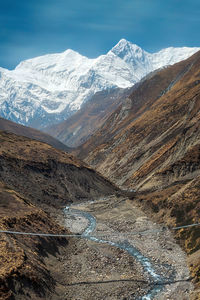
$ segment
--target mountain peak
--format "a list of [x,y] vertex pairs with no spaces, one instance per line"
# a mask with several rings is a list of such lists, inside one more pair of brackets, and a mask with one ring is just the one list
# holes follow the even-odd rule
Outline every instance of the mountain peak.
[[123,38],[115,45],[118,46],[118,45],[123,46],[123,45],[126,46],[127,44],[131,44],[131,45],[133,44],[129,41]]
[[78,56],[82,56],[80,53],[72,49],[67,49],[63,52],[59,53],[61,57],[62,56],[71,55]]
[[134,46],[139,47],[135,44],[134,44],[127,40],[123,38],[113,47],[113,49],[118,48],[130,47]]
[[121,39],[110,51],[112,53],[113,53],[119,57],[123,59],[128,54],[132,56],[137,57],[137,56],[141,57],[142,53],[145,51],[137,45],[130,42],[125,39]]

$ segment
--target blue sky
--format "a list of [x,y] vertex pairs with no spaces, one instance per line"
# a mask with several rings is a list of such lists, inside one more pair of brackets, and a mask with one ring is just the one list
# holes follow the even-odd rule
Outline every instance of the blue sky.
[[121,38],[125,38],[130,41],[137,44],[147,51],[152,52],[171,46],[200,46],[200,0],[4,0],[0,0],[0,66],[11,69],[15,67],[22,60],[49,53],[61,52],[69,48],[89,57],[96,57],[101,54],[105,53],[117,43]]

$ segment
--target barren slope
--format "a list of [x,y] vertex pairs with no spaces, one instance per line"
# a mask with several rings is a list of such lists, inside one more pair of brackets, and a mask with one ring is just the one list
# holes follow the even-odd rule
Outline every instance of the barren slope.
[[[126,189],[138,190],[137,199],[147,208],[151,207],[153,212],[157,213],[157,218],[161,221],[165,220],[169,225],[180,225],[200,222],[199,200],[200,164],[200,53],[199,52],[189,59],[159,72],[143,82],[139,86],[132,94],[111,116],[108,120],[95,135],[75,152],[88,163],[114,182]],[[200,253],[199,226],[178,234],[181,238],[182,243],[189,254],[195,253],[195,262],[192,266],[197,282],[200,278]]]
[[[48,263],[45,263],[45,257],[48,257],[50,254],[55,256],[58,254],[61,247],[67,247],[67,240],[63,238],[47,238],[24,236],[8,235],[0,233],[0,249],[1,255],[0,259],[1,263],[0,276],[0,300],[13,299],[43,299],[54,294],[54,290],[56,285],[56,278],[49,270]],[[0,230],[22,231],[31,232],[62,233],[68,233],[66,229],[65,232],[50,216],[40,209],[32,205],[27,198],[0,182]]]
[[33,202],[41,205],[48,204],[59,207],[70,202],[80,199],[88,198],[108,194],[115,189],[112,184],[99,175],[93,170],[71,155],[56,149],[47,144],[34,140],[8,133],[0,132],[0,178],[7,184],[16,190],[30,198]]
[[38,130],[28,127],[21,125],[5,119],[1,118],[0,119],[0,130],[16,134],[17,135],[23,136],[43,142],[44,142],[58,149],[65,151],[69,151],[70,149],[65,145],[58,140],[49,135],[42,132]]
[[[105,179],[83,163],[71,155],[56,149],[47,144],[24,137],[15,135],[4,131],[0,131],[0,230],[20,231],[40,233],[66,233],[70,232],[57,224],[62,220],[61,208],[69,204],[78,200],[90,200],[94,197],[109,195],[118,191],[118,189]],[[61,284],[63,275],[61,269],[63,265],[63,258],[72,251],[67,247],[68,241],[62,238],[49,237],[25,236],[0,233],[0,263],[1,267],[0,274],[0,299],[15,299],[19,300],[24,299],[57,299],[55,289],[59,289],[60,293],[64,293],[65,287]],[[69,279],[68,274],[65,274],[66,283]],[[69,263],[66,259],[65,264]]]

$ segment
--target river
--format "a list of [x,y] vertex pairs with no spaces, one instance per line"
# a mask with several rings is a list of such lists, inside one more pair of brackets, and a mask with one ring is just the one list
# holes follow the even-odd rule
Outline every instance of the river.
[[[138,247],[134,246],[131,239],[119,234],[118,240],[115,234],[115,238],[107,236],[106,238],[101,236],[95,232],[97,227],[98,221],[94,215],[89,212],[85,210],[87,206],[80,205],[79,209],[75,208],[67,207],[65,211],[66,215],[76,217],[87,220],[85,228],[81,231],[81,238],[98,243],[107,244],[127,252],[131,256],[135,258],[141,265],[145,274],[148,274],[148,278],[149,284],[145,294],[137,299],[140,300],[167,299],[176,299],[176,298],[164,298],[169,296],[169,290],[173,290],[169,286],[175,284],[180,288],[180,284],[178,285],[178,281],[180,281],[184,278],[188,279],[188,272],[184,270],[181,275],[181,280],[179,280],[179,274],[177,274],[177,266],[172,265],[167,262],[160,262],[160,266],[153,261],[151,257],[147,256]],[[184,285],[185,290],[189,290],[192,288],[187,281]],[[95,206],[95,203],[88,205],[89,210],[91,210],[91,205]],[[177,297],[177,299],[188,299],[186,293],[184,298],[180,298]],[[97,201],[96,205],[96,212],[99,206]],[[106,201],[105,210],[107,213],[108,209],[106,207]],[[165,289],[167,285],[169,289]],[[113,209],[109,207],[110,211]],[[166,236],[167,234],[165,231],[164,233]],[[114,209],[116,212],[116,207]],[[102,204],[101,209],[102,211]],[[102,230],[101,233],[102,236]]]

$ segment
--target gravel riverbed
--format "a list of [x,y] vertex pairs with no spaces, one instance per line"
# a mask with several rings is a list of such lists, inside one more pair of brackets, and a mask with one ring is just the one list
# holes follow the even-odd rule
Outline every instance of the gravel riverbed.
[[[155,270],[165,281],[161,291],[150,298],[144,298],[152,288],[154,284],[154,279],[143,267],[136,259],[123,250],[107,244],[79,238],[72,238],[71,242],[75,250],[69,256],[69,263],[66,264],[65,270],[69,279],[65,294],[66,299],[82,300],[97,299],[143,299],[156,299],[164,300],[168,299],[173,300],[189,300],[189,294],[194,289],[189,279],[190,277],[186,262],[186,256],[174,239],[171,232],[160,225],[153,223],[140,209],[127,199],[123,198],[108,197],[73,206],[71,208],[88,212],[96,218],[96,226],[95,230],[91,235],[114,243],[125,242],[131,245],[139,251],[145,257],[151,262]],[[71,214],[66,211],[65,220],[65,226],[75,233],[83,233],[88,224],[88,220],[80,214]]]

